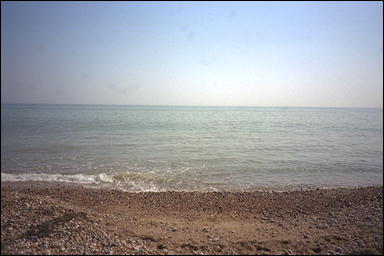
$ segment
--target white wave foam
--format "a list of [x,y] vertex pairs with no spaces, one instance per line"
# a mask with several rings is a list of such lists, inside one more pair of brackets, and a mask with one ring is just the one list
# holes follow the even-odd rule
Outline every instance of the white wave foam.
[[71,175],[57,174],[35,173],[31,173],[11,174],[1,172],[1,181],[17,182],[18,181],[34,181],[57,182],[77,183],[86,184],[92,184],[109,183],[113,183],[114,181],[113,179],[104,173],[97,175],[89,175],[79,174]]
[[25,173],[15,174],[5,173],[1,172],[1,182],[24,182],[28,181],[49,182],[56,182],[75,183],[84,185],[88,187],[95,188],[101,187],[102,188],[108,188],[117,189],[125,191],[136,192],[157,192],[161,190],[155,185],[151,183],[139,182],[131,181],[126,179],[122,181],[114,179],[114,175],[110,175],[103,173],[96,175],[75,174],[75,175],[56,174],[38,173]]

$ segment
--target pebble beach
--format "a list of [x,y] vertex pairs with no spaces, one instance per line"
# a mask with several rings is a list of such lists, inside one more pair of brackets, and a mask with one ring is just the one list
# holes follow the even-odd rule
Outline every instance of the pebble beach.
[[305,191],[277,192],[155,192],[129,193],[116,190],[94,189],[68,184],[36,182],[3,182],[1,190],[1,254],[200,254],[284,254],[383,254],[383,187],[320,189]]

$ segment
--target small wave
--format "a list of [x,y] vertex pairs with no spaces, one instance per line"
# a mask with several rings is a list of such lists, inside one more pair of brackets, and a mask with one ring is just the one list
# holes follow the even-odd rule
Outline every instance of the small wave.
[[265,191],[284,192],[300,190],[325,189],[355,187],[360,187],[376,185],[382,185],[382,183],[366,182],[354,183],[350,182],[342,183],[307,183],[303,184],[299,183],[285,183],[278,184],[264,179],[264,183],[254,184],[242,184],[231,181],[216,181],[211,178],[207,180],[202,177],[198,177],[192,178],[190,175],[186,181],[181,177],[166,175],[156,172],[137,172],[123,171],[125,172],[104,173],[91,175],[83,174],[62,174],[56,173],[52,174],[46,173],[10,173],[1,172],[1,182],[59,182],[80,184],[87,187],[96,188],[116,189],[129,192],[151,192],[174,191],[197,191],[201,192],[218,191]]
[[13,174],[1,172],[1,182],[24,182],[28,181],[45,182],[56,182],[73,183],[85,185],[97,188],[100,187],[123,190],[123,191],[140,192],[154,192],[161,191],[158,187],[154,182],[148,182],[148,178],[140,179],[138,174],[125,173],[111,174],[107,174],[103,173],[95,175],[76,174],[72,175],[60,174],[34,173],[25,173]]
[[9,182],[32,181],[56,182],[78,183],[85,184],[111,183],[114,183],[113,179],[104,173],[96,175],[89,175],[79,174],[71,175],[57,174],[35,173],[31,173],[11,174],[1,172],[1,181]]

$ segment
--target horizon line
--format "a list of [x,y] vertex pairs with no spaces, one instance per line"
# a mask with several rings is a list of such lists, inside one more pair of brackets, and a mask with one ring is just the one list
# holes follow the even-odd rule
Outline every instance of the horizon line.
[[88,106],[86,105],[93,106],[97,105],[110,106],[132,106],[155,107],[232,107],[247,108],[245,107],[254,108],[260,107],[269,108],[267,107],[276,108],[349,108],[354,109],[352,108],[371,109],[383,109],[383,107],[346,107],[338,106],[340,107],[334,106],[275,106],[266,106],[258,105],[260,106],[254,105],[165,105],[137,104],[105,104],[101,103],[101,104],[78,103],[5,103],[1,102],[1,105],[7,105],[5,104],[14,105],[83,105]]

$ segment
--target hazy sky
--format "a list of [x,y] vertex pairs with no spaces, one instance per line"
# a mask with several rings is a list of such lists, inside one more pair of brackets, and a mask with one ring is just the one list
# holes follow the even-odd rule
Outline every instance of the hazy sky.
[[319,106],[342,107],[383,107],[383,2],[180,2],[1,2],[1,103],[47,103],[110,104],[252,106]]

